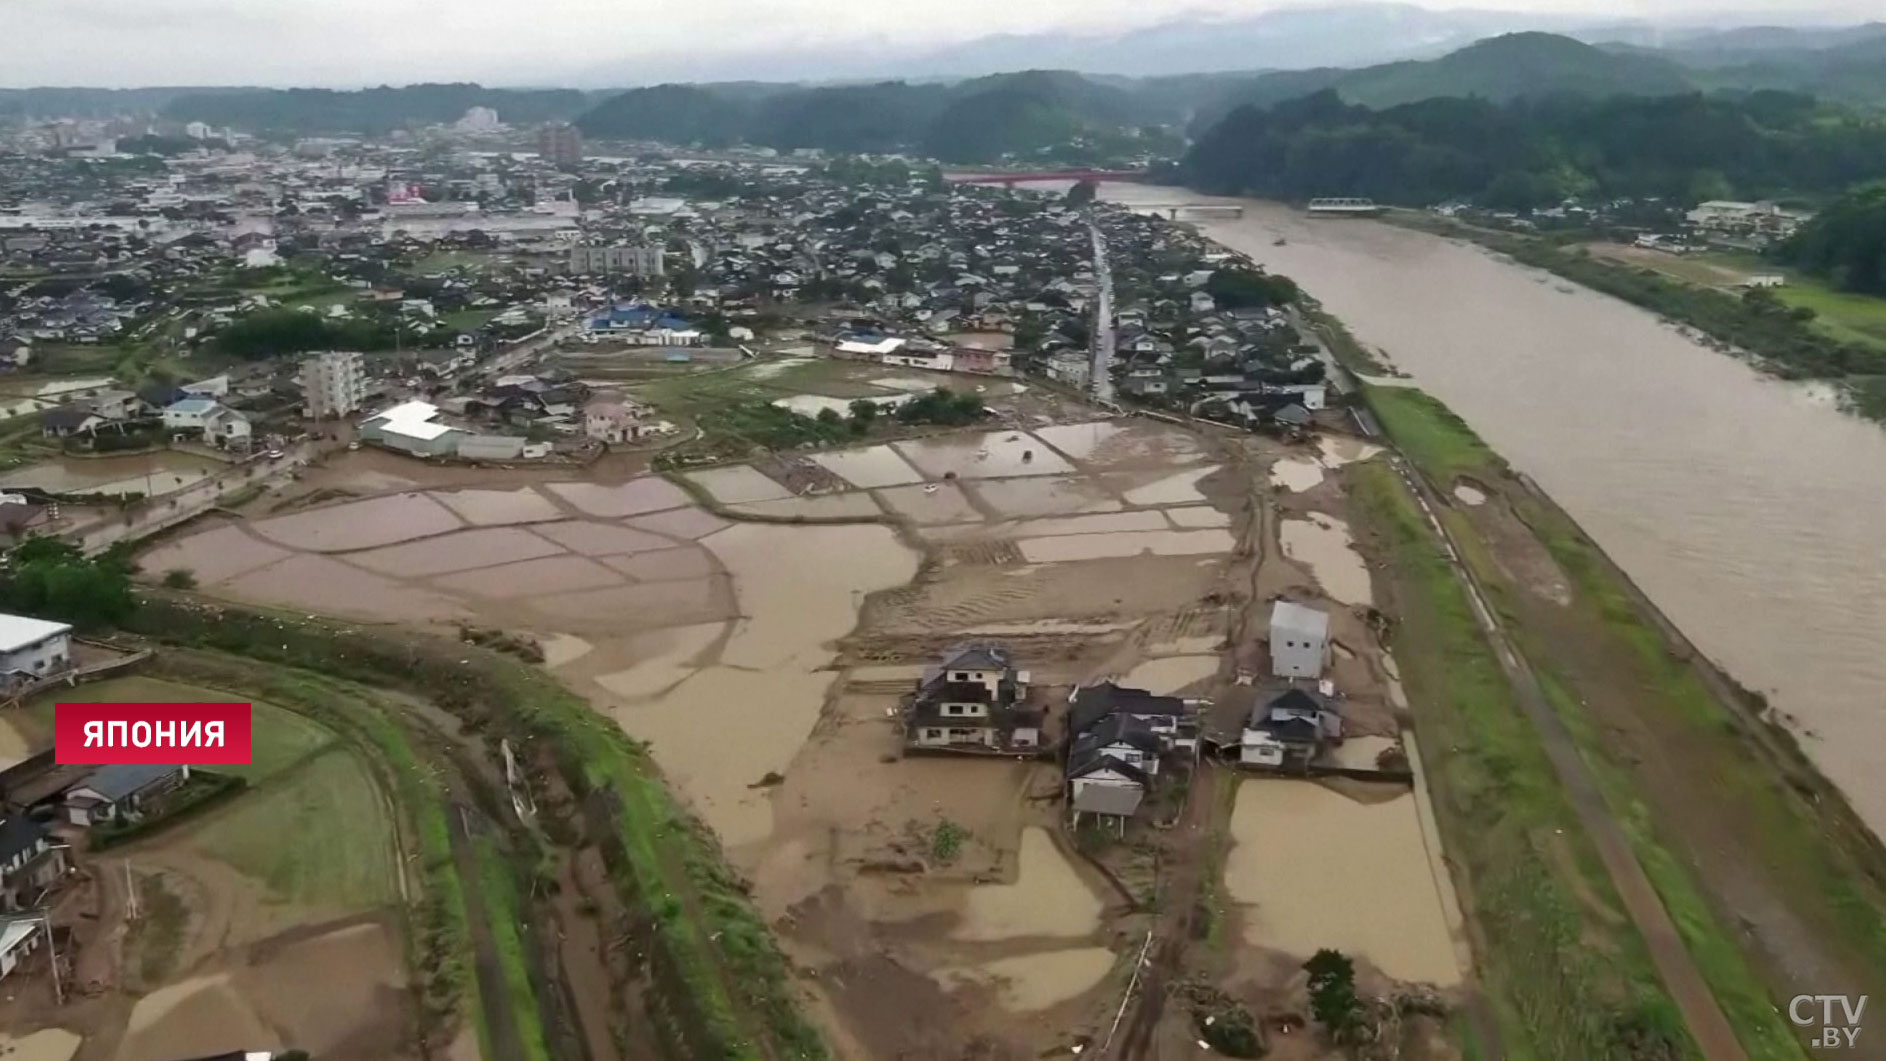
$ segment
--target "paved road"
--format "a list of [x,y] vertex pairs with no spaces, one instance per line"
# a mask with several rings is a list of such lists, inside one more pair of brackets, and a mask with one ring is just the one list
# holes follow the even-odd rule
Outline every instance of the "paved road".
[[1111,404],[1114,400],[1114,389],[1111,373],[1115,352],[1115,338],[1111,275],[1105,239],[1098,227],[1090,221],[1090,232],[1092,237],[1097,288],[1095,320],[1091,338],[1092,361],[1090,367],[1090,391],[1095,400],[1103,404]]
[[[1451,567],[1469,595],[1477,621],[1526,714],[1540,734],[1542,746],[1585,832],[1591,839],[1627,911],[1642,937],[1663,983],[1707,1061],[1747,1061],[1747,1055],[1656,892],[1562,722],[1546,698],[1534,672],[1512,644],[1470,570],[1462,562],[1452,538],[1435,514],[1433,489],[1397,455],[1392,463],[1417,498],[1430,526],[1440,540]],[[1357,418],[1366,433],[1373,434],[1373,421]]]

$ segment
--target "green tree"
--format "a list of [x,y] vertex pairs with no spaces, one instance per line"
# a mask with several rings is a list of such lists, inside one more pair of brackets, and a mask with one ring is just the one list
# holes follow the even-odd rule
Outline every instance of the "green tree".
[[9,610],[58,619],[85,629],[107,628],[125,620],[136,606],[130,587],[131,568],[121,553],[113,551],[95,559],[84,557],[77,548],[54,538],[34,537],[21,544],[11,554],[11,569],[0,589],[0,598]]
[[1096,200],[1098,193],[1098,183],[1090,179],[1085,179],[1075,183],[1068,191],[1065,196],[1065,201],[1068,205],[1077,207],[1089,205]]
[[1303,966],[1309,974],[1308,988],[1313,1016],[1325,1029],[1332,1041],[1345,1043],[1358,1027],[1361,1017],[1361,1004],[1355,990],[1354,962],[1340,951],[1320,948]]

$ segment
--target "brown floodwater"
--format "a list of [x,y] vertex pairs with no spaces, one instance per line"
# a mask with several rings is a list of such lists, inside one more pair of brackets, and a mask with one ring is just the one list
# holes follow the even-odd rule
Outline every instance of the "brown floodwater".
[[1159,505],[1194,503],[1205,501],[1204,497],[1197,487],[1198,482],[1218,470],[1216,465],[1193,469],[1160,478],[1126,491],[1123,497],[1131,505]]
[[1369,572],[1361,556],[1354,548],[1346,523],[1323,513],[1310,513],[1308,519],[1286,519],[1281,522],[1279,534],[1285,556],[1307,568],[1329,597],[1344,604],[1365,605],[1373,602]]
[[629,525],[655,533],[681,539],[695,540],[717,532],[727,527],[729,523],[698,507],[688,507],[627,519]]
[[1448,986],[1462,978],[1439,889],[1426,849],[1412,794],[1377,803],[1362,803],[1306,780],[1247,779],[1239,783],[1231,828],[1235,844],[1225,860],[1225,884],[1232,899],[1241,904],[1246,943],[1305,959],[1324,947],[1365,957],[1392,979]]
[[713,563],[707,554],[697,548],[683,547],[601,557],[602,562],[637,581],[673,581],[705,578],[714,571]]
[[856,518],[881,516],[885,513],[869,493],[863,491],[803,497],[796,497],[744,503],[728,506],[734,511],[763,516],[790,517],[798,516],[831,518],[836,517]]
[[587,521],[566,521],[535,526],[531,530],[574,552],[592,556],[615,555],[669,549],[675,545],[674,539],[616,524]]
[[278,561],[290,555],[288,550],[265,542],[248,533],[240,525],[231,524],[208,529],[187,537],[164,543],[139,556],[139,564],[147,572],[162,573],[181,568],[192,572],[199,583],[206,584],[222,581]]
[[1073,466],[1043,442],[1026,434],[1012,431],[999,431],[979,435],[916,440],[892,443],[896,450],[930,478],[941,479],[951,473],[961,479],[985,479],[1055,475],[1074,471]]
[[[1395,365],[1456,412],[1520,471],[1533,477],[1709,656],[1815,733],[1804,746],[1878,832],[1886,832],[1886,592],[1886,431],[1838,411],[1812,390],[1766,378],[1741,361],[1701,346],[1648,313],[1468,245],[1371,221],[1317,221],[1277,204],[1245,201],[1243,218],[1199,222],[1200,230],[1298,281],[1369,346],[1384,348]],[[1177,189],[1108,184],[1107,198],[1202,199]]]
[[349,502],[266,519],[251,524],[256,533],[289,548],[321,552],[330,552],[372,548],[458,530],[463,524],[449,509],[424,494],[410,493]]
[[443,594],[433,593],[373,573],[333,558],[314,554],[297,554],[277,563],[238,576],[223,584],[235,598],[321,613],[380,620],[415,621],[454,620],[468,617],[469,611],[461,603]]
[[960,940],[988,942],[1033,937],[1086,937],[1098,929],[1104,904],[1055,846],[1044,827],[1030,826],[1022,832],[1016,877],[1013,882],[971,886],[966,893],[961,921],[951,935]]
[[887,444],[863,449],[839,451],[813,455],[813,460],[855,486],[865,488],[916,483],[922,482],[925,476]]
[[29,486],[56,493],[100,493],[113,494],[136,493],[153,496],[169,493],[211,476],[229,466],[210,458],[172,450],[165,450],[146,454],[88,458],[66,457],[41,462],[8,471],[0,476],[0,487]]
[[969,522],[981,518],[979,513],[956,483],[941,483],[931,489],[916,485],[878,489],[874,492],[887,509],[920,524],[940,524]]
[[563,515],[556,505],[543,495],[529,486],[510,490],[469,489],[454,491],[433,491],[431,496],[443,503],[468,522],[477,525],[500,525],[536,522],[561,519]]
[[723,503],[731,503],[774,500],[792,497],[792,491],[749,465],[742,464],[715,468],[688,473],[688,478],[707,490],[715,499]]
[[621,517],[677,508],[691,503],[686,494],[671,483],[657,476],[643,476],[623,483],[610,485],[586,482],[564,482],[547,484],[548,488],[573,506],[589,514],[602,517]]
[[623,581],[618,573],[594,560],[578,556],[550,556],[541,558],[464,571],[435,579],[434,584],[449,590],[496,598],[514,598],[618,585]]
[[990,480],[964,486],[986,505],[1004,517],[1035,517],[1078,513],[1119,511],[1123,507],[1121,502],[1103,486],[1090,478],[1056,476],[1051,478]]
[[1160,530],[1066,535],[1022,539],[1018,544],[1025,559],[1032,563],[1062,562],[1136,556],[1145,553],[1162,556],[1177,556],[1228,553],[1235,547],[1235,539],[1224,529],[1203,529],[1188,531]]
[[424,540],[348,554],[347,561],[378,572],[397,577],[420,577],[492,566],[556,554],[563,551],[559,546],[524,529],[493,527],[461,531]]

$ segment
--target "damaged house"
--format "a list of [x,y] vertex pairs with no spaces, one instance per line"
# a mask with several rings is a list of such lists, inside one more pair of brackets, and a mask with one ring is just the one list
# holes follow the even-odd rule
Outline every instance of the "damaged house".
[[906,747],[914,749],[955,749],[1000,753],[1036,751],[1040,746],[1044,709],[1032,698],[1028,672],[1016,669],[1008,650],[991,644],[967,644],[948,650],[938,664],[927,667],[910,699],[906,714]]

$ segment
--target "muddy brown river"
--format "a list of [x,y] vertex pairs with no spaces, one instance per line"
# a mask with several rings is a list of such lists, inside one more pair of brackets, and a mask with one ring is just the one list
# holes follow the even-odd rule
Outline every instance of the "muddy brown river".
[[[1201,222],[1205,234],[1297,280],[1369,346],[1383,348],[1395,365],[1458,413],[1515,466],[1545,488],[1713,660],[1799,720],[1806,748],[1877,833],[1886,833],[1886,458],[1886,430],[1839,412],[1824,393],[1764,377],[1735,359],[1691,342],[1647,312],[1464,244],[1371,221],[1311,220],[1292,208],[1241,199],[1244,217]],[[1108,184],[1103,196],[1123,204],[1215,201],[1171,188]]]

